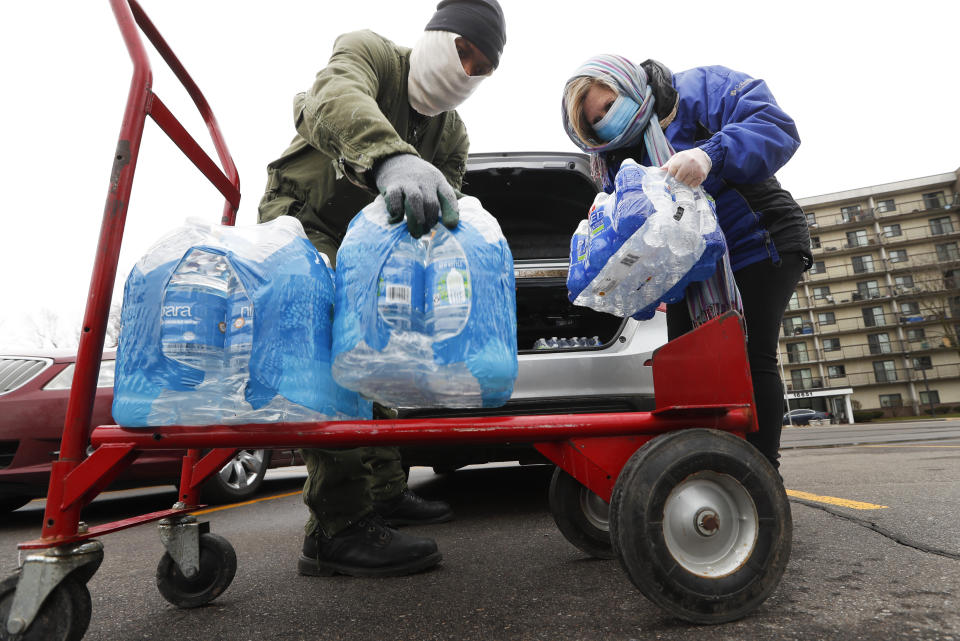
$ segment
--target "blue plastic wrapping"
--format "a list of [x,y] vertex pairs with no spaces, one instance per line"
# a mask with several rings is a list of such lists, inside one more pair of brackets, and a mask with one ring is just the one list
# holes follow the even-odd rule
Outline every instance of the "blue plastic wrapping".
[[[668,176],[664,170],[642,166],[627,158],[616,175],[614,194],[598,194],[587,221],[581,222],[571,242],[570,270],[568,278],[568,294],[574,304],[623,317],[630,316],[640,320],[650,319],[661,303],[674,303],[682,300],[688,284],[710,278],[727,248],[717,221],[713,199],[701,189],[692,189]],[[586,239],[586,265],[582,262],[583,248],[577,245],[585,222],[591,230]]]
[[516,332],[516,307],[512,253],[495,219],[471,196],[459,200],[460,224],[451,231],[438,224],[420,239],[412,239],[404,223],[390,224],[382,197],[363,209],[351,222],[337,255],[336,288],[332,373],[339,384],[390,407],[495,407],[503,405],[511,396],[518,370]]
[[336,385],[330,371],[334,285],[331,273],[295,218],[284,216],[268,223],[244,227],[212,226],[193,220],[165,236],[133,267],[125,285],[112,412],[117,423],[129,427],[181,424],[187,425],[370,418],[372,405]]

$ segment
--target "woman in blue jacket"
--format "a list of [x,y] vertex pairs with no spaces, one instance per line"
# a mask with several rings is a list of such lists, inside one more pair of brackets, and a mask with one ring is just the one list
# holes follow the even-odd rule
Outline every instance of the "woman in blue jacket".
[[[561,111],[569,138],[591,156],[595,176],[606,191],[611,192],[621,161],[629,157],[646,166],[657,166],[692,187],[702,186],[716,201],[718,220],[727,240],[734,277],[741,295],[748,335],[748,351],[760,430],[747,438],[777,467],[784,400],[782,383],[777,366],[777,340],[784,311],[803,271],[811,265],[810,238],[804,215],[795,201],[773,175],[792,156],[800,142],[794,121],[781,110],[764,82],[722,66],[700,67],[674,74],[653,59],[637,65],[620,56],[600,55],[585,62],[566,83]],[[668,337],[672,339],[690,330],[692,324],[684,302],[667,306]]]

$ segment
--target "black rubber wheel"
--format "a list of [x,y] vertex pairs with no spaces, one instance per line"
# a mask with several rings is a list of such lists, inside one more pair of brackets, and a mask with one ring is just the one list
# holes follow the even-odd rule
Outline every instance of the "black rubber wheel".
[[265,474],[270,464],[271,450],[240,450],[218,473],[213,475],[202,485],[201,494],[203,501],[210,503],[226,503],[245,500],[250,498],[256,494],[263,482]]
[[0,581],[0,641],[80,641],[89,626],[92,610],[90,594],[84,583],[71,576],[63,580],[46,598],[34,620],[24,633],[13,636],[8,633],[6,627],[7,617],[12,605],[19,576],[19,572]]
[[0,514],[6,514],[16,510],[30,502],[34,498],[30,496],[14,495],[9,496],[0,496]]
[[616,554],[630,579],[647,598],[680,619],[699,624],[714,624],[739,619],[756,609],[777,587],[789,560],[792,538],[792,521],[788,499],[776,470],[755,448],[742,439],[717,430],[686,429],[659,436],[646,444],[631,457],[619,475],[611,500],[610,515],[611,540]]
[[554,472],[549,489],[549,504],[551,512],[558,527],[567,540],[582,551],[596,558],[611,559],[615,558],[610,538],[609,521],[609,505],[601,498],[557,466]]
[[236,554],[230,543],[222,537],[209,533],[200,534],[200,550],[199,571],[196,577],[189,579],[184,576],[170,555],[165,552],[158,565],[156,575],[156,584],[161,594],[169,603],[182,608],[198,607],[211,601],[225,591],[231,583],[235,575],[237,564]]

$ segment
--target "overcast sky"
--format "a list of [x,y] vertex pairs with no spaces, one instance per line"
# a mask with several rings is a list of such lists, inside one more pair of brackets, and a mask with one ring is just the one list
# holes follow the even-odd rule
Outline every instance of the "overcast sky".
[[[576,151],[563,132],[559,115],[560,91],[571,71],[587,57],[601,52],[622,54],[637,62],[653,56],[675,70],[720,63],[766,80],[781,106],[796,120],[803,144],[778,177],[797,198],[952,171],[960,165],[960,98],[955,31],[960,22],[960,3],[918,0],[912,2],[692,0],[673,3],[630,1],[501,0],[508,24],[508,42],[499,68],[459,110],[468,127],[473,151]],[[53,0],[49,2],[6,2],[0,10],[0,58],[4,73],[0,112],[4,221],[0,251],[0,349],[30,346],[34,339],[30,321],[49,308],[71,329],[81,324],[113,156],[132,68],[107,0]],[[203,91],[218,118],[240,173],[242,201],[237,224],[253,224],[265,179],[265,165],[283,151],[293,134],[291,97],[310,86],[339,33],[368,27],[400,44],[411,46],[434,11],[435,2],[412,0],[274,0],[268,3],[237,0],[141,0],[143,6]],[[192,215],[218,221],[223,201],[152,122],[148,121],[135,180],[118,271],[116,301],[130,268],[154,240]],[[205,128],[183,92],[154,55],[154,90],[209,151]]]

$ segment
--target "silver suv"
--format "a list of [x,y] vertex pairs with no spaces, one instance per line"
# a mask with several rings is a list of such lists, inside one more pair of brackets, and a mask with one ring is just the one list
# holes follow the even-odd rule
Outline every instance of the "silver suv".
[[[664,313],[647,322],[623,319],[572,305],[567,298],[566,281],[570,239],[580,220],[584,219],[599,188],[590,177],[588,156],[572,153],[483,153],[470,155],[462,192],[479,198],[485,209],[496,217],[515,257],[519,372],[512,397],[505,407],[479,410],[405,410],[401,417],[418,417],[585,413],[652,410],[654,406],[652,372],[644,363],[667,338]],[[445,472],[472,463],[517,460],[524,462],[543,461],[531,446],[500,446],[486,447],[403,447],[404,465],[428,465]],[[542,348],[537,339],[594,339],[596,346]]]

